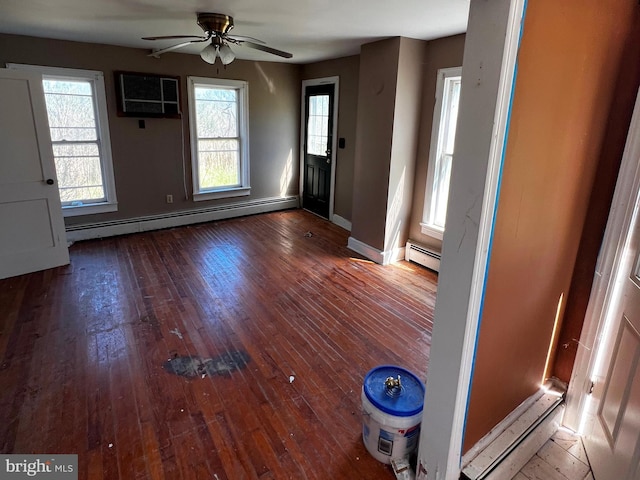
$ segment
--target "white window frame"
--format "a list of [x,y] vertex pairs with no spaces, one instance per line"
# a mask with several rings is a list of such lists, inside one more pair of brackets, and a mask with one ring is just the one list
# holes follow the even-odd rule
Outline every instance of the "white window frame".
[[431,206],[434,190],[435,168],[442,149],[442,144],[444,136],[444,119],[447,113],[444,109],[444,100],[445,86],[448,79],[462,76],[462,67],[438,69],[436,91],[436,100],[433,117],[429,159],[428,166],[423,211],[423,216],[421,224],[421,232],[426,235],[442,240],[444,231],[444,228],[434,224],[431,217]]
[[[188,97],[192,162],[193,200],[197,201],[244,196],[250,195],[249,157],[248,100],[248,90],[249,86],[247,81],[188,76]],[[196,114],[195,85],[201,85],[219,88],[236,90],[238,94],[238,127],[240,156],[240,186],[223,187],[208,189],[200,189],[198,171],[199,159]]]
[[92,85],[93,98],[96,115],[96,125],[104,189],[106,200],[102,202],[90,203],[79,205],[66,205],[62,206],[63,216],[67,217],[118,211],[118,206],[115,185],[111,145],[108,122],[106,95],[103,72],[99,71],[75,69],[69,68],[9,63],[5,66],[10,69],[33,71],[40,73],[45,78],[89,81]]

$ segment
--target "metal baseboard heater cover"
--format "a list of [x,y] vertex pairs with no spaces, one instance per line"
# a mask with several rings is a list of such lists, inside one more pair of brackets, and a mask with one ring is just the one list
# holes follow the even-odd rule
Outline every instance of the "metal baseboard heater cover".
[[[556,392],[549,393],[545,392],[533,396],[514,412],[518,411],[518,415],[509,416],[495,428],[497,435],[477,453],[468,452],[465,456],[470,455],[475,457],[466,462],[464,458],[460,480],[504,480],[513,478],[516,474],[555,432],[561,424],[564,410],[564,395],[560,395]],[[493,436],[491,431],[488,437]]]
[[441,255],[440,253],[419,244],[411,240],[406,243],[405,254],[405,260],[414,262],[426,267],[437,272],[439,272],[440,267]]

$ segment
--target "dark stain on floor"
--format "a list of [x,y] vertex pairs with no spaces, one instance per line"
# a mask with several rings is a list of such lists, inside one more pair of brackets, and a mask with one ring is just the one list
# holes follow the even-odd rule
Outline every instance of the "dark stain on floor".
[[224,376],[230,376],[231,372],[244,368],[250,360],[249,355],[243,351],[227,352],[214,358],[204,359],[198,356],[176,356],[163,363],[163,367],[167,372],[188,378],[192,378],[217,375]]

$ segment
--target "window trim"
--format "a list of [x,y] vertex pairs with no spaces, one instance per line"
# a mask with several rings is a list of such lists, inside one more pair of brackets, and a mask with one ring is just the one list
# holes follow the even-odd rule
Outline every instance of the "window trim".
[[[247,196],[251,193],[249,169],[249,130],[248,126],[249,118],[248,111],[249,85],[247,81],[204,77],[191,76],[187,77],[188,85],[188,101],[191,149],[191,164],[193,188],[193,200],[196,201]],[[198,168],[199,164],[198,155],[198,139],[197,134],[195,90],[196,85],[201,85],[238,90],[238,127],[240,156],[240,186],[212,188],[200,190],[199,185]]]
[[436,99],[433,116],[431,137],[424,200],[422,220],[420,223],[422,233],[431,237],[442,240],[444,232],[444,229],[432,223],[430,216],[431,206],[433,195],[435,169],[438,154],[442,121],[444,116],[443,106],[444,94],[445,80],[452,77],[461,77],[462,73],[462,67],[439,68],[437,75],[436,94]]
[[24,64],[7,63],[6,67],[10,69],[32,71],[39,72],[43,77],[55,77],[60,79],[79,80],[86,80],[92,82],[96,112],[96,128],[98,132],[100,145],[100,158],[106,201],[81,205],[67,205],[62,207],[63,216],[67,217],[112,212],[119,210],[116,194],[111,143],[109,129],[104,73],[100,71]]

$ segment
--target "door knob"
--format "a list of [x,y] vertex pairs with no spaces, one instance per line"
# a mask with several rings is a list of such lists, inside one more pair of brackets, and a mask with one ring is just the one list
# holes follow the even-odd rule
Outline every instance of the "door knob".
[[52,179],[47,179],[46,182],[47,185],[52,185],[54,184],[54,180]]

